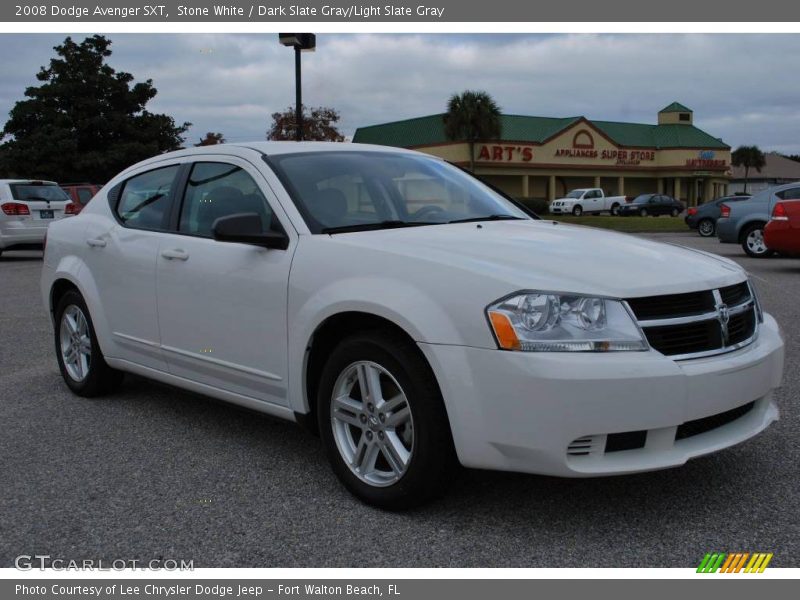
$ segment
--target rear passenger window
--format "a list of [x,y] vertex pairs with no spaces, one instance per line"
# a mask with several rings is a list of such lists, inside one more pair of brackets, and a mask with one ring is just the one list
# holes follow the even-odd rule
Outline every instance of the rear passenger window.
[[180,166],[175,165],[147,172],[133,177],[125,182],[116,210],[118,218],[128,227],[144,229],[160,229],[164,228],[165,219],[169,210],[171,194]]
[[80,204],[85,205],[89,202],[93,196],[92,189],[84,187],[77,189],[77,194]]
[[775,194],[783,200],[789,200],[800,199],[800,188],[789,188],[791,189],[783,190]]
[[265,198],[252,177],[240,167],[228,163],[200,162],[194,164],[187,184],[180,215],[179,232],[211,238],[213,224],[218,218],[241,213],[255,213],[261,218],[262,230],[281,229],[278,225],[273,226],[273,215]]

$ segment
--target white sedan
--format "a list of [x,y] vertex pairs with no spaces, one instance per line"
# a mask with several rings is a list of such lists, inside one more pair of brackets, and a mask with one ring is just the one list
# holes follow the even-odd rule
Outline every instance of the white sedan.
[[77,217],[52,224],[41,277],[43,300],[53,318],[58,361],[65,383],[79,396],[92,396],[113,391],[126,371],[302,423],[319,432],[335,472],[354,495],[379,507],[404,508],[427,500],[445,488],[456,465],[573,477],[629,473],[674,466],[756,436],[779,416],[772,392],[781,381],[784,351],[778,324],[763,311],[744,270],[717,256],[604,231],[537,220],[467,174],[441,160],[416,152],[355,144],[264,142],[187,149],[146,160],[117,175]]

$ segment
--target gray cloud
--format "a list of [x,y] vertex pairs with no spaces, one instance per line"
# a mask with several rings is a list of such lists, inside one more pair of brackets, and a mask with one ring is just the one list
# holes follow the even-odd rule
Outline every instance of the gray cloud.
[[[470,88],[488,89],[506,112],[552,116],[584,115],[593,119],[654,122],[657,110],[675,99],[694,109],[696,125],[734,145],[749,143],[789,153],[800,153],[800,83],[794,75],[800,66],[800,35],[663,35],[394,35],[372,34],[368,35],[319,35],[317,52],[303,55],[305,104],[334,106],[342,113],[344,133],[351,134],[358,126],[443,111],[448,94]],[[113,67],[129,71],[139,79],[152,79],[160,92],[149,108],[195,124],[189,133],[191,142],[209,130],[224,132],[230,141],[263,139],[271,113],[289,106],[294,100],[293,53],[279,45],[274,34],[187,34],[181,35],[111,34],[114,53],[110,60]],[[6,59],[0,66],[0,113],[5,115],[27,86],[35,84],[34,72],[52,56],[52,49],[65,35],[4,35],[0,37]]]

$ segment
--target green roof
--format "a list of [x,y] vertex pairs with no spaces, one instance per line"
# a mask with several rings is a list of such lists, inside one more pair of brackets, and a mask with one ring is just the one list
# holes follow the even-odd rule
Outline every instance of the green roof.
[[677,102],[674,102],[662,109],[659,113],[664,113],[685,112],[693,112],[692,110],[685,106]]
[[[712,148],[725,149],[730,148],[725,143],[692,125],[682,124],[657,125],[606,121],[587,121],[601,131],[619,146],[634,146],[654,148]],[[412,147],[433,145],[449,142],[444,131],[443,114],[437,114],[417,118],[357,128],[352,142],[376,144],[399,147]],[[501,139],[511,141],[541,143],[583,119],[579,117],[555,118],[513,115],[501,115]]]

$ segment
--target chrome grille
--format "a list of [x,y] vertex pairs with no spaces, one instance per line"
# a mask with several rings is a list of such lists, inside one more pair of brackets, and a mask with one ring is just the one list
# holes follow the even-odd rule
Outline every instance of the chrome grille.
[[651,347],[660,352],[677,360],[702,357],[732,351],[752,342],[757,332],[756,299],[747,281],[732,286],[699,292],[627,299],[628,303]]

